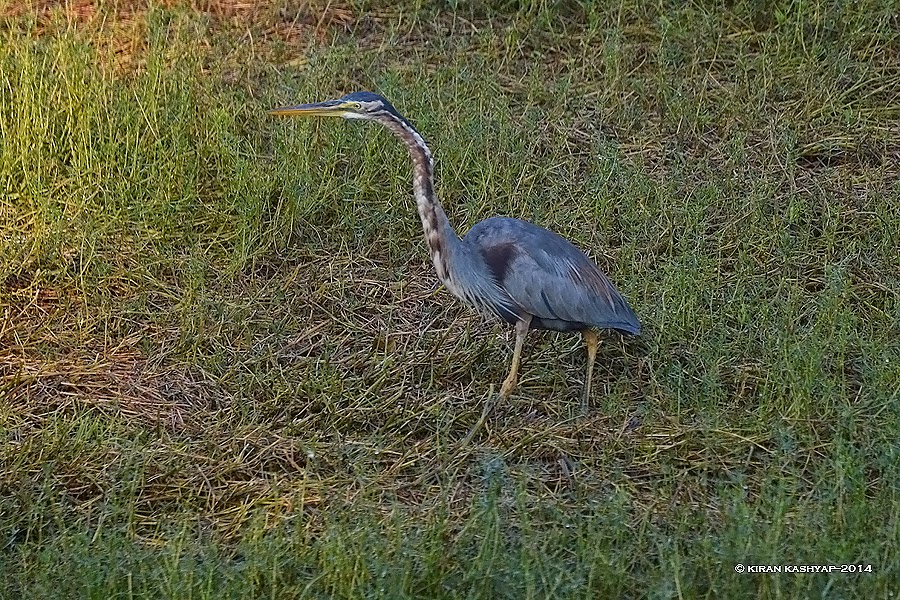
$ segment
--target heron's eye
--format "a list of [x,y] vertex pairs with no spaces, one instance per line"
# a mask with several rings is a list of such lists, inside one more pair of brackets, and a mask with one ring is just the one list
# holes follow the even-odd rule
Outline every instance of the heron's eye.
[[362,104],[358,102],[354,102],[353,104],[354,108],[358,110],[362,110],[363,109]]

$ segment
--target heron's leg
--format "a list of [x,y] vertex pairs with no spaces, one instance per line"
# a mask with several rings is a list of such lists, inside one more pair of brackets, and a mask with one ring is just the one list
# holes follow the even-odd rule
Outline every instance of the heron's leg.
[[515,327],[516,339],[510,372],[504,381],[501,388],[500,393],[500,398],[508,398],[516,386],[519,366],[524,342],[527,335],[531,320],[531,316],[527,315],[516,323]]
[[[508,398],[516,385],[518,369],[523,345],[531,320],[530,314],[515,324],[516,340],[511,369],[509,374],[502,385],[500,393],[500,399]],[[462,447],[466,446],[474,437],[477,432],[482,428],[488,417],[491,411],[493,403],[493,386],[491,386],[491,392],[485,402],[481,416],[465,437],[461,444]]]
[[587,362],[584,391],[583,410],[587,410],[590,397],[592,378],[592,373],[599,343],[599,336],[595,330],[587,329],[582,332],[587,348]]

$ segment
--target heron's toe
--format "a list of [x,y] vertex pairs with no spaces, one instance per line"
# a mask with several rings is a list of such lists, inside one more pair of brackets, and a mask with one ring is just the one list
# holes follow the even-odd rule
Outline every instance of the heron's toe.
[[516,388],[516,379],[512,379],[508,378],[503,383],[500,390],[500,398],[508,398]]

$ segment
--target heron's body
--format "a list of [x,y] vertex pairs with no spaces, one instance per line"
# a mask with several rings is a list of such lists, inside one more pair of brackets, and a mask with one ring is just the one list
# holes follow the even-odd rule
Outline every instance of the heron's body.
[[609,280],[582,251],[557,234],[525,221],[504,217],[493,217],[478,223],[465,236],[463,243],[477,250],[488,269],[515,308],[516,319],[509,319],[504,312],[494,311],[511,325],[525,316],[531,316],[530,328],[560,331],[582,331],[586,329],[614,329],[633,334],[639,334],[640,326],[634,313]]
[[501,396],[508,396],[515,387],[522,346],[529,328],[582,332],[588,345],[588,362],[585,387],[585,399],[589,395],[592,368],[597,347],[596,329],[612,329],[631,334],[640,333],[640,323],[627,302],[601,270],[579,249],[563,238],[541,227],[515,218],[493,217],[476,224],[462,240],[457,236],[434,192],[433,164],[432,155],[419,132],[380,95],[358,91],[337,100],[273,110],[274,114],[297,116],[330,116],[377,121],[393,132],[408,148],[413,165],[413,189],[426,240],[438,277],[451,293],[482,312],[495,315],[516,327],[517,339],[511,370],[501,389]]

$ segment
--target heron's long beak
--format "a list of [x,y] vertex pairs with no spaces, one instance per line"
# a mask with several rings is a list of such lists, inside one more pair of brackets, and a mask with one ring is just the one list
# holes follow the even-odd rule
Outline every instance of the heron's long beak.
[[324,116],[343,117],[348,111],[345,102],[338,100],[325,101],[325,102],[306,104],[277,108],[267,111],[273,115],[296,117],[305,117]]

